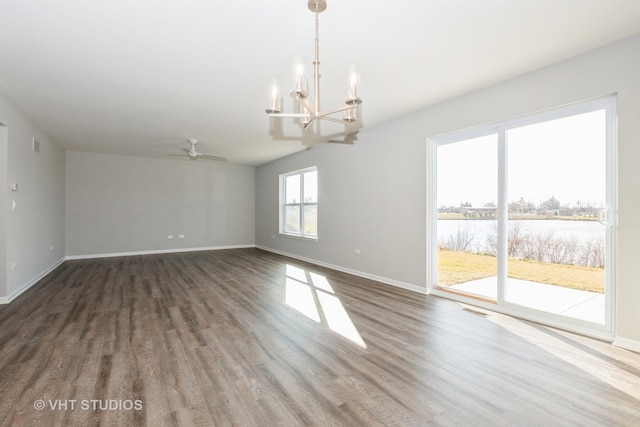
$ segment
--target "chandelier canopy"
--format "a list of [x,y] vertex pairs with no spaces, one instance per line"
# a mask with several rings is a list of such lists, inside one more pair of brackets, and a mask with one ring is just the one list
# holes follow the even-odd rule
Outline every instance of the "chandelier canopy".
[[[282,108],[282,98],[279,83],[274,79],[271,88],[270,105],[265,111],[270,117],[279,118],[296,118],[304,130],[308,130],[312,123],[323,120],[345,124],[357,123],[358,117],[358,108],[362,101],[358,95],[359,75],[355,67],[351,65],[347,67],[347,90],[343,106],[329,111],[321,111],[320,104],[320,76],[319,45],[319,14],[326,9],[326,0],[308,0],[308,8],[315,13],[315,57],[313,63],[313,96],[310,97],[304,61],[301,57],[295,57],[293,63],[293,88],[290,92],[291,97],[296,101],[296,113],[283,113]],[[336,117],[337,113],[342,113],[342,118]]]

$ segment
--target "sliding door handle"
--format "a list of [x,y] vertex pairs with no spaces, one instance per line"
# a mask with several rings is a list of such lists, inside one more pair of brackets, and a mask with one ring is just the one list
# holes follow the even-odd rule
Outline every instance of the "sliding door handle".
[[612,208],[608,207],[603,207],[605,208],[601,208],[598,212],[597,219],[599,223],[606,226],[610,226],[611,224],[610,220],[609,219],[609,214]]

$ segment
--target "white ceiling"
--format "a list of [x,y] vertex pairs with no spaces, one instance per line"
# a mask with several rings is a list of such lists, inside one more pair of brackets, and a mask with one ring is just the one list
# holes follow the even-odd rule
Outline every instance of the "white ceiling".
[[[226,0],[120,0],[98,1],[74,0],[0,0],[0,89],[64,149],[145,156],[163,156],[187,138],[201,139],[200,150],[228,157],[233,164],[258,165],[306,148],[304,142],[275,140],[269,134],[269,119],[264,111],[268,103],[268,86],[274,76],[288,87],[291,57],[302,54],[310,65],[313,56],[314,18],[305,0]],[[320,49],[323,110],[341,106],[346,65],[356,63],[362,75],[363,119],[366,128],[438,102],[513,77],[640,32],[640,0],[328,0],[327,10],[320,15]],[[287,122],[285,130],[299,136],[300,130]]]

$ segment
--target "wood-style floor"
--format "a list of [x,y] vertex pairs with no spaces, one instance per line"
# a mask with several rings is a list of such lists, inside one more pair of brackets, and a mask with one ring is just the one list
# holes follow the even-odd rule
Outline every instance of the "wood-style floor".
[[254,249],[220,251],[68,261],[9,305],[0,306],[0,426],[177,425],[293,426],[302,425],[386,426],[441,425],[482,426],[640,426],[640,355],[594,340],[496,314],[483,316],[452,301],[421,295]]

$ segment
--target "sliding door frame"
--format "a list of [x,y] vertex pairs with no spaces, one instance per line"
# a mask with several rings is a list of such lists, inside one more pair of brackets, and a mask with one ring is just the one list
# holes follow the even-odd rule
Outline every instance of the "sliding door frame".
[[[617,131],[616,96],[613,95],[508,120],[448,134],[428,138],[427,161],[427,293],[545,324],[612,341],[614,335],[617,244]],[[600,110],[606,110],[606,203],[609,210],[607,221],[611,224],[606,228],[605,239],[606,254],[605,263],[605,317],[603,325],[555,314],[540,311],[505,301],[504,291],[507,277],[507,245],[508,201],[507,184],[508,170],[506,134],[508,130],[521,127]],[[495,302],[449,291],[437,285],[437,259],[438,255],[437,226],[437,147],[492,134],[496,134],[498,138],[498,168],[496,172],[498,183],[498,255],[497,297]]]

